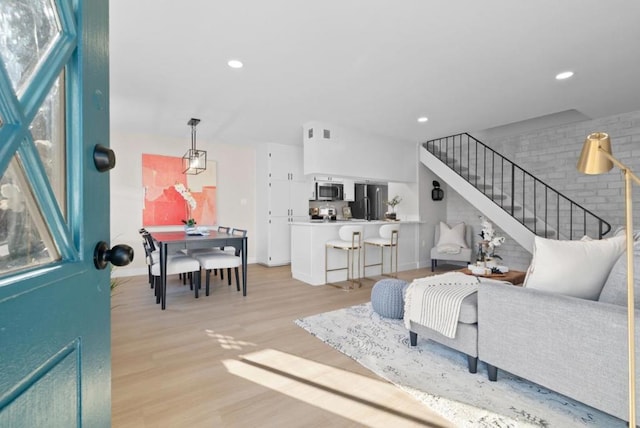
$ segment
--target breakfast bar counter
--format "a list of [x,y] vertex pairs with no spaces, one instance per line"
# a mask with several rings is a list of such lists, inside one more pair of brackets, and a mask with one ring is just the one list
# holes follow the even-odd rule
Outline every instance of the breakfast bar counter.
[[[379,236],[379,227],[390,222],[385,221],[356,221],[341,220],[325,222],[319,221],[297,222],[291,223],[291,269],[293,278],[300,280],[311,285],[325,285],[325,245],[327,241],[339,238],[338,231],[343,225],[362,225],[364,229],[364,239]],[[419,247],[420,221],[398,221],[401,226],[398,235],[398,271],[416,269],[420,267]],[[329,266],[333,268],[347,266],[346,253],[338,250],[329,250],[328,255]],[[367,246],[367,264],[377,263],[380,259],[380,249],[375,247]],[[380,266],[368,267],[365,272],[361,260],[361,273],[366,277],[380,276]],[[346,271],[329,272],[328,282],[346,281]],[[389,273],[389,249],[384,249],[384,265],[385,273]],[[354,274],[358,276],[356,267]]]

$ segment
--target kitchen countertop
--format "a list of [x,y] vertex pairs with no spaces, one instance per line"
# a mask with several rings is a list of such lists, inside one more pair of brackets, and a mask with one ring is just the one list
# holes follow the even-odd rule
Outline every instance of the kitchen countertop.
[[352,219],[348,220],[344,219],[339,219],[334,221],[313,220],[296,222],[291,223],[292,225],[317,226],[331,226],[351,224],[358,225],[356,224],[369,225],[381,224],[394,223],[409,223],[413,224],[422,222],[415,220],[385,221],[387,220],[373,220],[369,221],[360,219]]

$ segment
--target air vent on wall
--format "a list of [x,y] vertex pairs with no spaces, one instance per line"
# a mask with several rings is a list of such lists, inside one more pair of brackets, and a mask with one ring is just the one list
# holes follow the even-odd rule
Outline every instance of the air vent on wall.
[[324,129],[323,132],[323,138],[325,139],[329,139],[331,138],[330,134],[331,134],[330,130],[326,129]]

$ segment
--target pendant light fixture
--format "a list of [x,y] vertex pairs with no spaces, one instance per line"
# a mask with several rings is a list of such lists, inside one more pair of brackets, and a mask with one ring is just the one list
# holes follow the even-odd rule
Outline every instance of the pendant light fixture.
[[196,175],[206,170],[206,161],[207,155],[206,151],[196,149],[196,127],[200,121],[200,119],[192,118],[188,121],[188,125],[191,126],[191,148],[187,151],[183,157],[183,173],[192,175]]

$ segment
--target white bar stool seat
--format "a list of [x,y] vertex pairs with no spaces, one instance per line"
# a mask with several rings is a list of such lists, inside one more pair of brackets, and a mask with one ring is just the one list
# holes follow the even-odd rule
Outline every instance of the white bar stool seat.
[[[351,281],[352,285],[360,285],[359,281],[355,281],[354,274],[354,266],[356,251],[358,260],[357,264],[358,280],[361,276],[361,252],[364,230],[364,226],[357,226],[345,225],[338,230],[339,239],[327,241],[325,247],[325,283],[330,284],[328,280],[328,272],[343,270],[347,270],[347,281]],[[328,249],[335,249],[342,250],[347,252],[347,266],[338,268],[329,268],[328,257]]]
[[[400,224],[396,223],[397,224],[388,224],[382,225],[379,229],[379,236],[377,237],[366,238],[364,241],[364,262],[365,276],[367,267],[380,266],[381,270],[381,275],[385,275],[384,270],[384,248],[390,248],[389,255],[389,275],[397,277],[398,265],[398,240]],[[366,260],[366,246],[369,245],[380,248],[380,262],[367,265]]]

